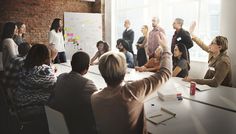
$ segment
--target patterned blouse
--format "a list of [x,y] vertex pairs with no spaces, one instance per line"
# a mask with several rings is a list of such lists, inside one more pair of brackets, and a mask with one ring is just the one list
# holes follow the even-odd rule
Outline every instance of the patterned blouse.
[[48,101],[49,97],[50,96],[53,89],[56,81],[56,77],[53,70],[50,66],[44,64],[41,66],[36,66],[29,70],[23,69],[20,75],[19,85],[15,93],[16,103],[18,107],[18,108],[23,109],[27,107],[42,106]]

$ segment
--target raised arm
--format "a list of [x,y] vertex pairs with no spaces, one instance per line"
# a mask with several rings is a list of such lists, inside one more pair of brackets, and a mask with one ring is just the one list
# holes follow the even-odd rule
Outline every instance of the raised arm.
[[194,36],[194,31],[196,26],[196,22],[194,21],[191,25],[189,29],[190,36],[191,36],[193,41],[200,47],[205,51],[209,53],[209,47],[201,40],[195,35]]
[[193,39],[192,40],[201,48],[205,51],[209,53],[209,47],[199,38],[195,36],[191,38]]
[[137,81],[131,83],[126,86],[128,90],[126,91],[130,92],[130,95],[132,95],[134,99],[135,98],[140,101],[144,101],[145,98],[150,94],[159,89],[159,87],[165,83],[171,76],[172,70],[172,59],[171,61],[172,55],[169,48],[168,48],[166,36],[162,33],[160,33],[157,37],[161,46],[163,51],[162,53],[160,66],[160,70],[155,73],[147,78]]

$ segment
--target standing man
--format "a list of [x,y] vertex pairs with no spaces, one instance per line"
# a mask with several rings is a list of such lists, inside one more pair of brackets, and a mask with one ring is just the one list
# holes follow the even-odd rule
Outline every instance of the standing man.
[[188,31],[187,31],[182,28],[184,20],[180,18],[176,18],[173,24],[173,28],[176,30],[173,36],[171,46],[171,51],[173,54],[174,50],[175,44],[177,44],[181,43],[185,45],[187,49],[188,59],[190,63],[189,49],[193,46],[193,43],[190,35]]
[[159,26],[159,19],[157,17],[153,17],[152,20],[152,27],[153,27],[152,31],[150,31],[148,39],[148,46],[147,44],[148,49],[147,53],[149,57],[149,59],[153,57],[154,57],[155,50],[159,47],[159,43],[157,39],[157,36],[159,36],[160,32],[164,33],[165,35],[165,33],[164,29]]
[[134,31],[130,28],[130,24],[131,25],[129,20],[128,19],[124,21],[124,25],[125,29],[123,33],[122,38],[128,42],[128,51],[132,53],[133,54],[134,54],[133,51],[133,47],[132,46],[134,39]]

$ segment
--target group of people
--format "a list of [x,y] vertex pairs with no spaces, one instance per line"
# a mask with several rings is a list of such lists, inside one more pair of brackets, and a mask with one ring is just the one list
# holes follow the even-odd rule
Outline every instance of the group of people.
[[[196,22],[193,23],[188,31],[183,29],[184,20],[181,18],[176,18],[173,23],[173,27],[175,30],[171,42],[171,51],[173,55],[172,59],[173,65],[172,72],[173,70],[172,76],[184,78],[183,80],[189,82],[194,81],[200,84],[206,84],[215,87],[221,85],[228,86],[232,86],[232,76],[230,59],[227,53],[228,45],[228,41],[226,37],[222,36],[217,36],[212,42],[209,46],[205,45],[194,33]],[[130,27],[130,21],[125,19],[124,23],[125,29],[122,38],[117,40],[117,48],[125,54],[128,67],[134,68],[138,71],[154,71],[154,72],[159,70],[161,51],[159,47],[159,43],[156,36],[157,36],[161,33],[165,33],[164,29],[160,27],[159,23],[159,19],[157,17],[153,17],[152,21],[152,25],[153,29],[148,33],[148,26],[143,24],[141,31],[143,35],[139,38],[136,44],[137,50],[137,64],[135,61],[132,46],[134,38],[134,31]],[[190,63],[190,58],[189,49],[193,47],[193,42],[194,42],[205,51],[209,53],[209,58],[208,62],[209,64],[209,68],[204,78],[202,79],[194,79],[189,77]]]
[[[44,119],[46,118],[44,111],[44,104],[46,104],[53,91],[57,78],[55,75],[56,68],[53,68],[53,63],[66,62],[64,44],[64,40],[62,32],[62,24],[60,19],[56,18],[51,25],[51,29],[49,33],[49,44],[44,44],[36,43],[32,44],[28,43],[25,38],[26,30],[26,25],[21,22],[8,22],[4,24],[3,30],[1,35],[0,52],[0,70],[1,76],[0,83],[3,88],[1,91],[1,95],[4,94],[5,99],[8,104],[10,109],[16,112],[20,121],[24,122],[25,121],[34,120],[31,125],[36,125],[35,123],[39,121],[44,121],[44,124],[47,124]],[[32,133],[31,129],[24,126],[23,133]]]
[[[183,20],[179,18],[175,19],[173,26],[176,30],[171,43],[171,49],[169,49],[166,36],[164,30],[160,27],[158,18],[154,17],[152,21],[153,30],[148,35],[148,28],[145,24],[142,28],[143,36],[139,38],[137,45],[138,51],[139,67],[135,67],[134,60],[134,54],[132,48],[134,33],[130,27],[130,21],[126,20],[124,24],[126,28],[121,39],[118,39],[116,46],[120,52],[109,51],[109,45],[103,41],[98,41],[96,45],[98,50],[91,60],[87,52],[79,51],[73,54],[71,62],[72,71],[55,76],[55,71],[52,66],[52,63],[57,63],[66,62],[63,34],[62,33],[62,20],[57,18],[53,21],[49,34],[49,45],[41,44],[35,44],[31,45],[24,41],[25,25],[17,26],[16,23],[8,22],[4,25],[0,48],[2,55],[1,62],[3,63],[1,72],[2,80],[2,84],[5,92],[20,117],[23,121],[27,121],[31,124],[23,128],[23,133],[48,133],[47,119],[45,114],[44,105],[47,105],[63,114],[70,133],[75,134],[79,133],[100,134],[124,134],[147,133],[145,122],[144,107],[144,101],[148,95],[154,92],[172,76],[182,77],[186,81],[194,81],[201,84],[207,84],[211,86],[217,86],[221,85],[228,86],[232,86],[231,79],[231,67],[230,60],[226,52],[228,48],[228,42],[226,37],[221,36],[217,36],[208,47],[202,41],[193,34],[196,24],[194,23],[188,32],[182,28]],[[204,79],[193,79],[188,76],[188,72],[190,68],[190,59],[188,49],[193,46],[192,40],[198,44],[202,49],[209,53],[209,68]],[[82,76],[88,72],[89,66],[97,64],[102,77],[108,86],[99,91],[92,81]],[[155,73],[147,78],[131,82],[124,82],[127,67],[134,68],[138,71],[152,71]],[[21,31],[20,35],[17,31]],[[18,46],[17,42],[21,43]],[[16,29],[23,28],[20,30]]]
[[[64,73],[56,77],[55,71],[52,67],[52,63],[57,62],[57,57],[61,62],[65,62],[64,49],[57,45],[63,42],[61,32],[57,26],[61,27],[60,20],[54,19],[59,23],[53,22],[51,28],[49,35],[49,45],[41,44],[30,44],[21,39],[22,43],[18,46],[14,40],[18,26],[12,22],[8,22],[4,25],[1,43],[1,51],[4,55],[1,59],[3,62],[3,68],[2,72],[3,76],[1,83],[5,94],[9,100],[9,105],[13,107],[21,121],[25,121],[29,123],[24,126],[21,133],[48,133],[47,119],[45,114],[44,105],[48,105],[53,108],[63,113],[68,127],[71,134],[84,133],[141,133],[146,132],[144,117],[143,104],[146,97],[157,89],[171,77],[171,70],[172,66],[171,59],[171,53],[166,41],[165,35],[161,34],[157,37],[160,43],[162,50],[162,54],[160,67],[160,71],[146,79],[130,83],[123,83],[127,65],[124,53],[108,51],[109,47],[107,43],[101,40],[97,44],[98,51],[91,61],[88,54],[82,51],[76,52],[72,57],[71,63],[72,71],[68,73]],[[98,64],[99,70],[108,86],[99,92],[93,82],[82,76],[87,73],[89,66],[94,64]],[[99,58],[99,62],[95,62],[97,58]],[[117,112],[116,116],[112,115]]]

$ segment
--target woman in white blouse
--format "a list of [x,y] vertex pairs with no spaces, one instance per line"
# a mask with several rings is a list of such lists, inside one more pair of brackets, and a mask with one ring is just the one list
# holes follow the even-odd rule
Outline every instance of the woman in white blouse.
[[53,45],[54,48],[55,46],[56,50],[57,48],[58,54],[55,59],[54,63],[61,63],[66,62],[65,48],[64,43],[63,32],[62,34],[63,27],[62,20],[58,18],[57,18],[55,19],[54,19],[51,25],[50,31],[49,34],[49,43]]
[[18,55],[18,47],[16,43],[14,42],[13,37],[16,33],[17,35],[17,27],[15,23],[13,22],[8,22],[4,24],[1,40],[2,41],[0,47],[0,49],[2,53],[2,58],[0,59],[2,62],[2,66],[4,71],[4,68],[8,65],[10,60]]

